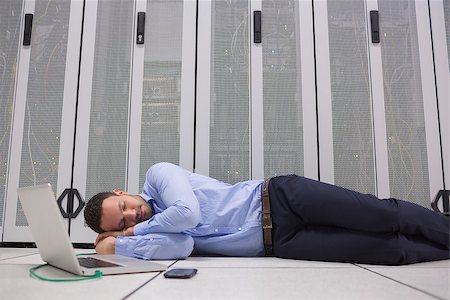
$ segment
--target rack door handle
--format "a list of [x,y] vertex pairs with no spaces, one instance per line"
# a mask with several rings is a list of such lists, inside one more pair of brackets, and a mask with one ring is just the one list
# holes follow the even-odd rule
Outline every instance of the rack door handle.
[[261,11],[254,11],[254,43],[261,43],[262,38],[261,36],[262,32],[261,27]]
[[370,11],[371,30],[372,38],[372,43],[380,43],[379,20],[379,12],[374,10],[375,11]]
[[[450,190],[439,190],[435,198],[431,204],[432,209],[435,211],[443,214],[450,217]],[[440,211],[439,206],[438,208],[438,203],[441,198],[442,198],[442,203],[443,211]]]
[[33,18],[33,14],[25,14],[24,34],[23,39],[23,44],[24,46],[28,46],[31,44],[32,26]]
[[145,12],[138,12],[137,29],[136,44],[144,44],[145,34]]
[[[85,205],[85,203],[77,189],[72,189],[68,188],[63,191],[63,193],[57,198],[57,203],[61,213],[64,218],[76,218],[81,211]],[[67,197],[67,211],[65,211],[62,207],[62,202],[65,197]],[[75,197],[78,201],[79,206],[78,204],[77,210],[73,211],[74,205],[74,201]]]

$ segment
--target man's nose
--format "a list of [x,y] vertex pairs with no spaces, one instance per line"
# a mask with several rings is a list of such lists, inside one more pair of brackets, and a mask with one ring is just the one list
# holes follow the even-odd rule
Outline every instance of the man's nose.
[[128,210],[124,211],[124,217],[128,224],[131,222],[134,224],[136,221],[136,213],[135,209],[126,209]]

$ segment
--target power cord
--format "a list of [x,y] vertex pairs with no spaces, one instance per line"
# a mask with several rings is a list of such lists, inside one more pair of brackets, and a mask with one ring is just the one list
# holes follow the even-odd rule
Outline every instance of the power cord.
[[[86,280],[97,279],[101,278],[104,274],[102,272],[97,270],[94,275],[90,276],[82,276],[74,278],[58,279],[47,278],[37,274],[36,271],[41,268],[47,266],[49,266],[49,264],[45,263],[29,269],[29,272],[31,276],[44,281],[51,282],[70,282]],[[80,255],[90,255],[88,254],[77,254]]]

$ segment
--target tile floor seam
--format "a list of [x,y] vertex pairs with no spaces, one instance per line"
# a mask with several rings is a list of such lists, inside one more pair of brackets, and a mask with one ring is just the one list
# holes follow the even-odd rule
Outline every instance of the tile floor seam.
[[[151,278],[139,286],[122,298],[120,299],[123,300],[124,300],[130,297],[131,296],[146,285],[150,282],[157,278],[158,277],[166,271],[159,271],[157,275]],[[178,259],[171,264],[168,267],[167,265],[167,269],[168,269],[178,262]]]
[[380,276],[398,283],[425,294],[431,297],[441,300],[446,300],[446,298],[443,298],[439,296],[411,285],[394,278],[388,276],[377,272],[368,268],[355,264],[354,265],[356,266],[363,269]]
[[33,254],[18,255],[20,256],[11,257],[0,259],[0,261],[4,261],[13,259],[25,257],[35,255],[40,253],[31,253]]
[[231,266],[231,267],[225,266],[221,266],[213,267],[215,266],[210,266],[204,267],[206,266],[200,266],[192,265],[189,267],[194,267],[204,269],[286,269],[307,270],[312,270],[310,269],[319,270],[346,270],[350,269],[354,270],[353,268],[341,267],[334,268],[326,267],[251,267],[237,266],[235,267]]

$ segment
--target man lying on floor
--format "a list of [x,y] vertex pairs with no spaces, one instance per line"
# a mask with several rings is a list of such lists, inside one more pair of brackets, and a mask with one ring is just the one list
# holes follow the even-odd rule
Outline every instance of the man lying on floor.
[[273,177],[269,180],[251,180],[230,185],[209,177],[194,173],[169,163],[157,163],[147,171],[143,192],[139,195],[132,195],[120,190],[100,193],[91,198],[85,207],[85,218],[88,225],[99,234],[96,240],[96,251],[100,254],[118,254],[146,259],[184,259],[192,253],[200,255],[249,256],[273,256],[284,258],[338,262],[397,265],[446,259],[450,258],[449,240],[450,236],[450,220],[445,216],[410,202],[396,199],[384,199],[294,175]]

